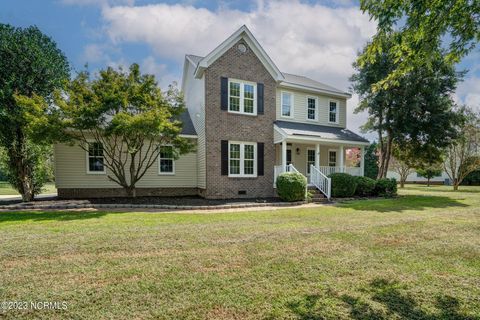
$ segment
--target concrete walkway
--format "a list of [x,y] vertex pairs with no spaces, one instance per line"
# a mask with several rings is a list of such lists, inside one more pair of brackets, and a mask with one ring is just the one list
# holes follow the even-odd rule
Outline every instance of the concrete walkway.
[[[19,195],[0,195],[0,201],[14,201],[21,200],[21,196]],[[35,196],[35,199],[42,199],[56,197],[57,195],[57,193],[50,193],[46,194],[42,194]]]

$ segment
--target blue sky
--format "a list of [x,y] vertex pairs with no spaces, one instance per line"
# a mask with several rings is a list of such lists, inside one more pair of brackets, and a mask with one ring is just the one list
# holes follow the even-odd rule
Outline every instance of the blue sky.
[[[271,1],[267,0],[245,1],[212,1],[192,0],[180,1],[114,0],[55,0],[51,1],[1,0],[0,5],[0,22],[20,27],[35,25],[56,41],[58,46],[66,55],[74,70],[81,70],[87,62],[91,71],[108,66],[127,66],[134,62],[139,63],[144,72],[156,74],[160,85],[164,88],[173,81],[180,82],[184,53],[205,55],[244,23],[248,26],[277,65],[282,71],[304,75],[345,90],[349,88],[348,78],[352,72],[351,64],[357,52],[375,32],[375,24],[360,12],[357,1],[351,0],[307,1]],[[471,70],[457,91],[456,100],[478,107],[480,103],[480,53],[478,49],[463,60],[459,67]],[[365,119],[365,115],[352,113],[359,100],[355,95],[348,103],[348,127],[356,132]]]

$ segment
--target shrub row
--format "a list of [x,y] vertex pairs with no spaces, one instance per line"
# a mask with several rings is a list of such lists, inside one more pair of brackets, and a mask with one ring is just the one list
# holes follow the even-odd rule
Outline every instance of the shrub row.
[[391,197],[397,195],[397,184],[395,179],[389,179],[387,178],[375,180],[367,177],[354,176],[344,173],[335,173],[330,175],[332,186],[332,197],[336,197],[338,198],[345,197],[362,196],[360,197],[376,196]]

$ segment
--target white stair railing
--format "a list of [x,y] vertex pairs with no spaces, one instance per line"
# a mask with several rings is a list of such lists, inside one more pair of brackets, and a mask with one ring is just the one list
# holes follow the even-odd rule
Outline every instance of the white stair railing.
[[322,172],[313,165],[311,165],[310,168],[310,182],[324,194],[328,198],[326,199],[330,199],[331,195],[331,178],[328,177]]

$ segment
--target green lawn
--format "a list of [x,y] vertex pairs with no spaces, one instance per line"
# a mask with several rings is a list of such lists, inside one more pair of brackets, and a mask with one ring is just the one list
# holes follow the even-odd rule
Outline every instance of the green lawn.
[[272,211],[188,214],[180,213],[46,212],[0,213],[0,301],[67,301],[67,311],[6,311],[0,318],[142,319],[147,318],[176,319],[480,319],[480,187],[464,187],[455,193],[444,187],[409,186],[398,199],[352,201],[339,205],[305,209],[287,209]]
[[[1,181],[0,182],[0,195],[18,195],[18,192],[11,187],[7,182]],[[55,184],[53,183],[47,183],[44,187],[44,189],[42,193],[46,194],[47,193],[55,193],[56,191]]]

